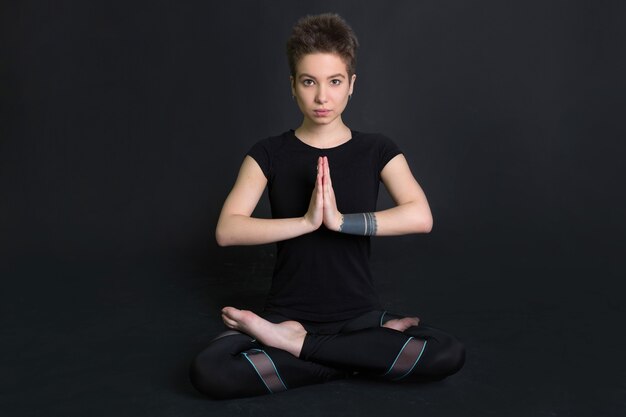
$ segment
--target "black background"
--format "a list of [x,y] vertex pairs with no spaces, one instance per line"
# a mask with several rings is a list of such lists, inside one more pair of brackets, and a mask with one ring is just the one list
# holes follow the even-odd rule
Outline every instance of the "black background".
[[[0,5],[0,286],[0,414],[13,416],[306,415],[369,415],[413,412],[423,416],[619,416],[626,412],[625,313],[623,290],[626,214],[624,182],[626,91],[626,7],[620,1],[414,1],[382,2],[354,0],[305,3],[286,1],[177,2],[173,1],[19,1]],[[221,328],[218,309],[226,304],[259,309],[269,284],[274,246],[218,248],[212,236],[216,220],[244,154],[256,140],[299,126],[300,115],[290,96],[284,44],[294,22],[302,15],[329,11],[339,12],[354,28],[361,43],[354,96],[343,118],[354,130],[382,132],[393,138],[404,151],[431,204],[436,226],[430,235],[375,239],[373,266],[385,306],[412,313],[459,336],[468,345],[468,363],[461,373],[442,383],[423,386],[339,382],[268,397],[215,403],[195,393],[186,376],[188,363]],[[269,215],[265,200],[256,215]],[[381,195],[381,207],[390,204],[387,195]]]

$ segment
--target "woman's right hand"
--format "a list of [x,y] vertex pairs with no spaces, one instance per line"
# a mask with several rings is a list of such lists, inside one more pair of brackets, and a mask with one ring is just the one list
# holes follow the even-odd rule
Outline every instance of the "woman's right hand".
[[323,168],[322,157],[319,156],[317,166],[317,175],[314,189],[311,198],[308,210],[304,217],[308,224],[316,231],[322,224],[323,220],[323,178],[324,172]]

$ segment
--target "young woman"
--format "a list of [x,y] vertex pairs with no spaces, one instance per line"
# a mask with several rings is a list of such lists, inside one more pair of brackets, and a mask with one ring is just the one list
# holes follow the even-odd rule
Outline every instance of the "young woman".
[[[228,398],[259,395],[354,375],[375,376],[390,380],[424,381],[441,379],[458,371],[464,363],[464,348],[454,337],[424,324],[416,317],[391,314],[382,310],[373,286],[369,263],[370,237],[430,232],[432,219],[426,197],[414,178],[404,157],[395,144],[383,135],[354,132],[343,123],[342,116],[354,90],[357,40],[351,28],[336,14],[303,17],[295,26],[287,45],[292,94],[303,115],[303,122],[296,130],[263,140],[254,145],[245,157],[235,184],[225,202],[217,225],[216,236],[219,245],[247,245],[277,242],[277,258],[271,288],[264,311],[259,314],[230,307],[222,308],[222,320],[230,330],[217,337],[195,360],[191,369],[191,380],[198,390],[214,398]],[[252,218],[252,213],[267,186],[272,212],[272,219]],[[392,208],[376,212],[378,190],[381,180],[397,205]]]

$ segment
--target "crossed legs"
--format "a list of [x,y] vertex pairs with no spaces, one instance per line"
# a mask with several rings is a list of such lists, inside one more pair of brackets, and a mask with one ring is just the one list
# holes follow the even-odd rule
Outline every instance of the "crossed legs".
[[340,332],[335,334],[319,334],[307,331],[298,321],[271,322],[249,311],[226,307],[221,313],[227,327],[237,331],[215,340],[195,359],[191,372],[192,381],[198,390],[215,398],[228,398],[249,396],[281,391],[290,388],[324,382],[357,374],[384,377],[388,379],[425,380],[441,379],[458,371],[464,362],[464,347],[453,337],[439,330],[420,324],[416,317],[391,317],[387,315],[384,322],[380,312],[370,314],[346,324]]
[[[300,356],[301,350],[307,333],[303,326],[297,321],[287,321],[275,324],[268,321],[260,317],[256,314],[250,311],[237,309],[232,307],[225,307],[222,311],[222,318],[224,322],[229,328],[243,332],[255,338],[266,346],[273,347],[287,351],[296,357]],[[418,317],[405,317],[390,320],[384,323],[382,327],[391,329],[402,332],[411,327],[420,325]]]

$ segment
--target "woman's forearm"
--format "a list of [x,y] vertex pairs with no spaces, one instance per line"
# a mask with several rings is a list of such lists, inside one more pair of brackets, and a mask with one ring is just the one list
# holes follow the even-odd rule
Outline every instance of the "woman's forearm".
[[428,233],[432,228],[432,216],[428,206],[417,202],[411,202],[381,211],[370,213],[346,214],[342,215],[341,224],[338,231],[344,233],[375,236],[384,236],[403,235],[417,233]]
[[417,233],[428,233],[432,230],[433,219],[428,205],[417,202],[412,203],[408,203],[384,210],[375,213],[377,225],[377,236],[384,236],[403,235]]
[[314,231],[316,229],[305,217],[276,219],[267,219],[255,218],[243,215],[232,214],[220,217],[216,230],[216,238],[218,245],[222,246],[266,244],[289,239]]

